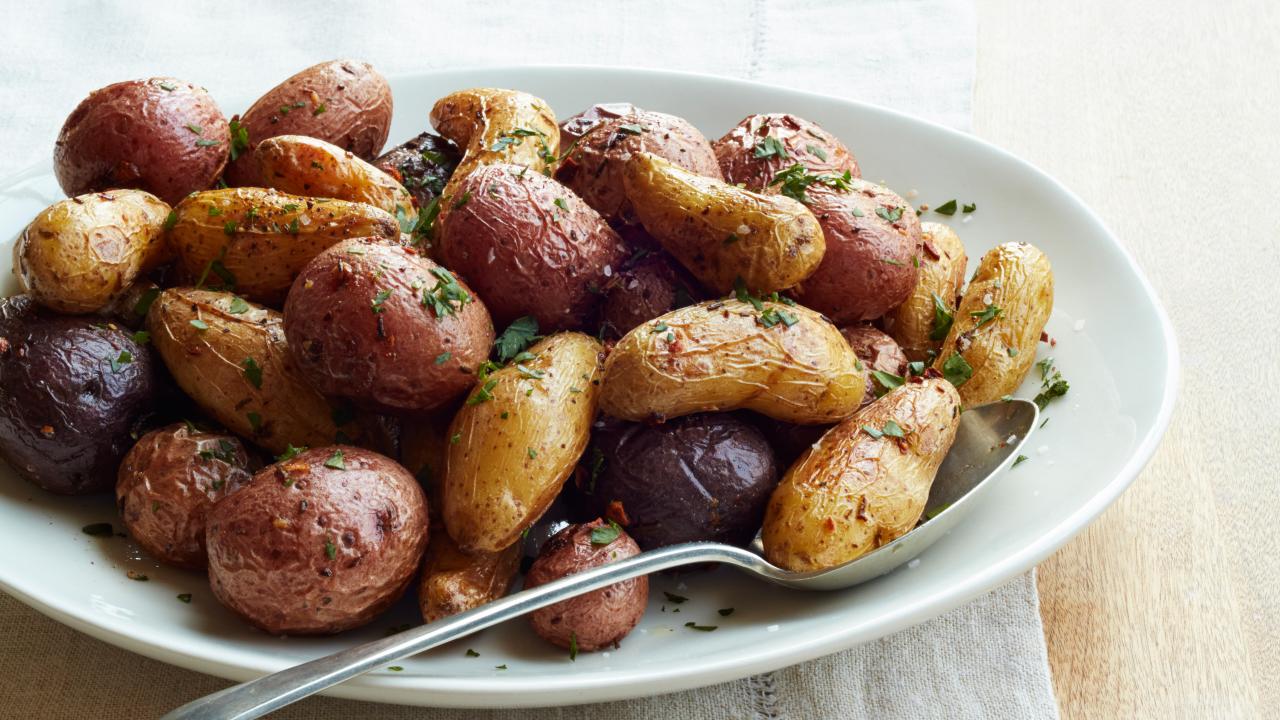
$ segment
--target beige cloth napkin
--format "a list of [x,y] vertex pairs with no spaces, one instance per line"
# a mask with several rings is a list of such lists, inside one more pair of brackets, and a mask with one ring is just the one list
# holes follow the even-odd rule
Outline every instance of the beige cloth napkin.
[[[343,56],[366,59],[387,74],[424,69],[524,63],[608,64],[659,67],[740,77],[875,102],[968,130],[975,51],[974,16],[968,0],[786,0],[670,0],[625,3],[514,0],[510,2],[274,3],[225,0],[199,3],[133,2],[126,4],[47,2],[12,9],[0,30],[0,127],[6,151],[0,155],[0,178],[48,157],[61,120],[89,90],[121,79],[167,74],[202,82],[219,98],[246,95],[241,82],[258,91],[317,60]],[[277,715],[286,718],[506,718],[532,720],[567,717],[652,718],[1056,718],[1034,580],[1030,573],[965,606],[915,628],[832,656],[752,678],[688,692],[609,704],[555,709],[481,712],[397,707],[325,698],[310,699]],[[174,706],[227,685],[225,681],[148,660],[72,631],[0,593],[0,718],[153,718]],[[39,548],[9,548],[9,552],[39,552]]]

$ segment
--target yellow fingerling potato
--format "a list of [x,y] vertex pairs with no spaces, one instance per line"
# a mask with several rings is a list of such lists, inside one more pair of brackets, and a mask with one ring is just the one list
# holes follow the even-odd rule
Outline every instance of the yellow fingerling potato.
[[943,318],[954,312],[963,286],[967,260],[965,249],[959,237],[953,229],[940,223],[924,222],[921,226],[923,241],[916,286],[911,295],[898,307],[887,314],[884,321],[886,332],[897,341],[910,361],[924,361],[931,352],[936,353],[946,335],[947,327]]
[[242,187],[192,193],[175,208],[176,218],[169,232],[169,243],[177,255],[177,266],[182,281],[195,285],[232,289],[249,299],[277,306],[282,303],[293,281],[304,265],[325,249],[346,238],[377,237],[399,242],[400,229],[395,217],[368,204],[340,200],[307,198],[256,187]]
[[179,387],[210,416],[231,431],[278,455],[290,445],[315,447],[356,440],[359,428],[344,420],[340,428],[335,422],[342,415],[302,378],[288,353],[281,313],[245,301],[230,293],[184,288],[165,289],[152,303],[146,319],[151,341]]
[[441,212],[447,213],[451,205],[462,200],[454,196],[459,183],[476,168],[486,165],[504,163],[526,166],[539,173],[549,174],[558,159],[560,132],[554,113],[546,101],[524,92],[490,88],[473,88],[455,92],[438,100],[431,111],[430,120],[438,133],[459,147],[464,154],[441,196]]
[[509,546],[542,515],[561,489],[587,445],[597,406],[601,344],[582,333],[566,332],[547,337],[529,349],[533,359],[515,362],[481,380],[450,425],[442,490],[444,524],[463,552],[496,552]]
[[112,190],[82,195],[55,203],[37,216],[23,232],[14,248],[14,267],[24,291],[40,304],[57,312],[71,314],[94,313],[109,305],[128,289],[139,274],[168,260],[168,249],[164,241],[164,227],[171,211],[168,205],[151,194],[138,190]]
[[781,568],[799,572],[830,568],[855,559],[911,531],[920,518],[939,467],[955,439],[960,413],[960,398],[953,385],[937,377],[904,384],[831,429],[789,469],[771,497],[763,524],[763,540],[766,559]]
[[294,195],[337,199],[368,204],[383,210],[397,218],[406,231],[412,229],[417,216],[411,195],[399,182],[380,169],[335,145],[314,138],[298,135],[283,135],[262,140],[254,151],[265,186]]
[[463,553],[444,530],[433,527],[418,587],[418,601],[424,622],[430,622],[480,606],[504,596],[520,566],[522,543],[517,541],[507,548],[494,552]]
[[863,367],[837,328],[815,312],[801,306],[763,301],[759,306],[736,300],[719,300],[681,308],[634,328],[617,343],[605,362],[600,403],[604,413],[631,421],[657,421],[693,413],[747,409],[794,424],[834,423],[857,410],[866,391]]
[[695,174],[648,153],[638,153],[629,160],[624,173],[624,187],[636,215],[647,231],[709,289],[725,294],[740,280],[752,292],[763,293],[787,289],[814,273],[821,261],[826,248],[823,232],[815,216],[801,203],[784,195],[756,193],[716,179]]
[[995,401],[1015,391],[1034,364],[1037,345],[1053,307],[1054,287],[1052,270],[1047,257],[1038,248],[1026,243],[1007,243],[990,250],[982,259],[963,296],[934,365],[957,386],[965,406],[975,406]]

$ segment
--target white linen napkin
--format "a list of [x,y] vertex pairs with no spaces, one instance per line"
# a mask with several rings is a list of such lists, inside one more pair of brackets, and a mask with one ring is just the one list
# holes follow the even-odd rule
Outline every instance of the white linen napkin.
[[[3,135],[0,178],[48,157],[63,118],[90,89],[124,79],[166,74],[202,82],[218,98],[245,95],[241,82],[263,90],[297,70],[333,56],[365,59],[387,75],[424,69],[506,64],[595,64],[645,66],[733,76],[877,103],[968,130],[975,59],[975,20],[969,0],[729,0],[610,3],[521,0],[506,2],[271,3],[224,0],[217,2],[29,3],[0,26],[0,131]],[[413,709],[315,698],[275,716],[290,718],[519,718],[523,720],[585,716],[625,719],[660,718],[1056,718],[1033,574],[1027,574],[961,608],[904,632],[814,662],[700,690],[604,705],[557,709],[485,712]],[[27,709],[21,716],[126,718],[153,716],[227,683],[141,658],[78,634],[0,595],[0,635],[14,640],[0,649],[0,687],[10,710]],[[72,687],[49,677],[79,677]]]

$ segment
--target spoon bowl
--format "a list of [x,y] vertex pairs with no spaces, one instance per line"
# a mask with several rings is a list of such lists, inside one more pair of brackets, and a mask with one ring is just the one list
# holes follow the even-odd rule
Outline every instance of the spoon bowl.
[[165,715],[162,720],[245,720],[258,717],[395,660],[410,656],[529,612],[627,579],[686,565],[720,563],[733,566],[769,581],[792,589],[829,591],[848,588],[883,575],[910,561],[951,530],[975,504],[991,479],[1010,464],[1038,422],[1038,407],[1028,400],[1011,399],[967,410],[962,414],[954,444],[937,472],[926,506],[926,520],[903,536],[852,561],[824,570],[791,573],[765,561],[759,536],[749,549],[713,542],[691,542],[656,549],[513,594],[477,608],[289,668],[200,698]]

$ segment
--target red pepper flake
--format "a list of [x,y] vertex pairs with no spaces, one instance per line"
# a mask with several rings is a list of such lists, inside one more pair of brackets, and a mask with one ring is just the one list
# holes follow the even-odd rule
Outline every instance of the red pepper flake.
[[927,240],[923,242],[923,247],[926,252],[936,260],[941,259],[941,254],[930,241]]
[[54,428],[50,425],[45,425],[40,428],[40,433],[47,438],[50,438],[54,436]]
[[606,517],[611,520],[624,527],[630,525],[630,520],[624,508],[622,501],[618,500],[612,500],[608,505],[606,509]]

